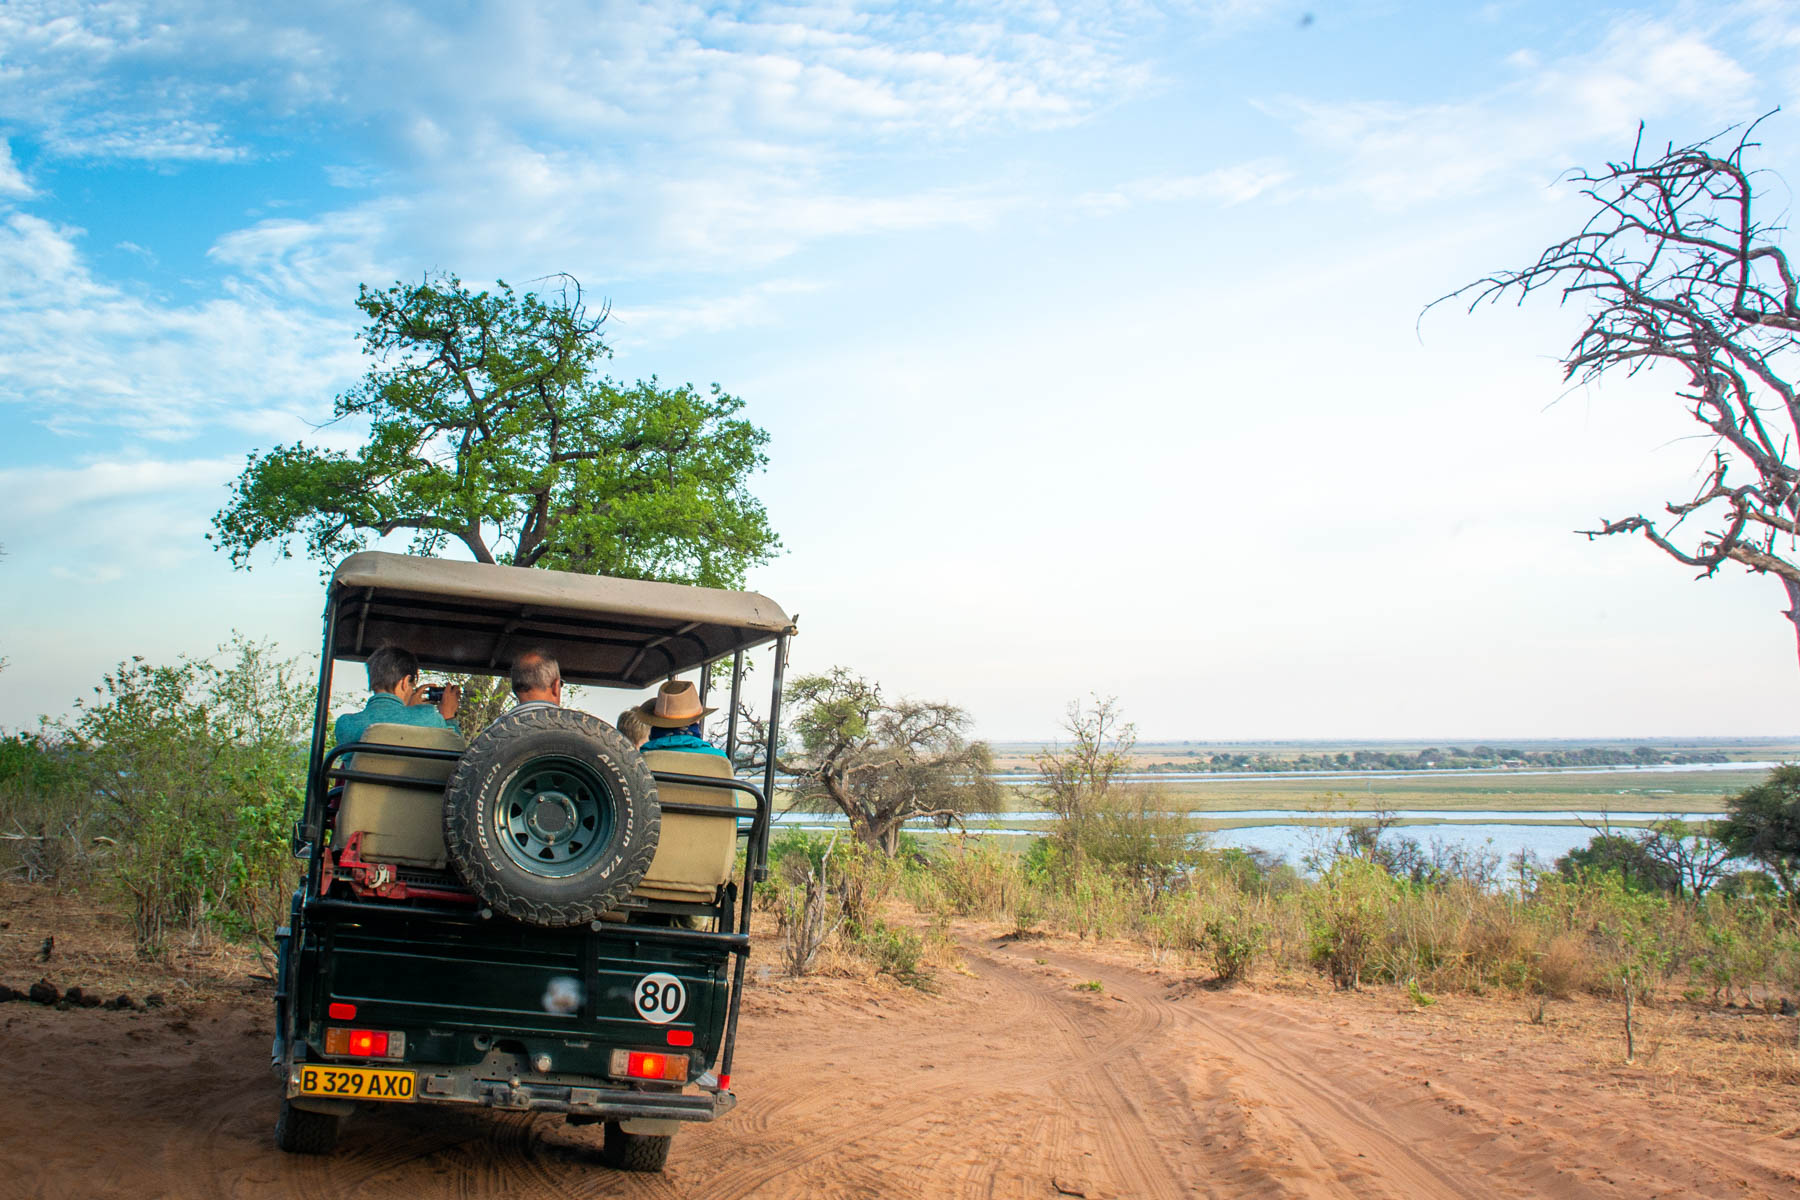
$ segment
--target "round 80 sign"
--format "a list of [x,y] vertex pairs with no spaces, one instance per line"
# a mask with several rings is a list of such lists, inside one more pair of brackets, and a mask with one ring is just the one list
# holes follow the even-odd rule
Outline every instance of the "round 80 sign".
[[633,997],[634,1007],[641,1018],[652,1023],[665,1024],[679,1016],[685,1008],[686,996],[684,984],[672,974],[660,972],[644,976],[635,985]]

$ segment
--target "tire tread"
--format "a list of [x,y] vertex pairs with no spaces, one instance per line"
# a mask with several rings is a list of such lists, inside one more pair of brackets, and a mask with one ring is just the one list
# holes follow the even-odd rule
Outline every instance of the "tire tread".
[[275,1126],[275,1139],[277,1147],[286,1153],[320,1155],[328,1154],[334,1149],[341,1122],[341,1117],[295,1108],[288,1099],[283,1098]]
[[446,853],[466,883],[489,907],[510,917],[541,927],[569,927],[587,923],[620,906],[634,891],[655,856],[660,834],[660,806],[652,801],[640,810],[644,830],[628,859],[623,862],[611,883],[578,902],[552,903],[520,895],[510,889],[477,849],[474,826],[486,809],[475,793],[483,770],[521,738],[540,733],[567,732],[571,721],[588,727],[583,731],[601,741],[616,740],[615,757],[630,776],[631,791],[639,797],[655,795],[655,783],[647,765],[633,752],[629,756],[617,754],[617,749],[631,749],[621,735],[596,717],[569,709],[538,709],[502,718],[476,739],[447,783],[444,816]]
[[673,1138],[669,1135],[632,1134],[621,1129],[617,1122],[609,1121],[604,1128],[603,1161],[613,1169],[634,1172],[660,1172],[665,1169]]

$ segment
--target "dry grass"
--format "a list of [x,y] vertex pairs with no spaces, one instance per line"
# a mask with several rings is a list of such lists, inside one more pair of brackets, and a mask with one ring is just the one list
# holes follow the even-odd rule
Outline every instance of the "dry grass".
[[[162,960],[141,958],[134,943],[130,919],[90,897],[49,887],[0,879],[0,982],[21,990],[43,978],[65,991],[72,987],[109,997],[124,993],[140,1000],[147,994],[162,993],[172,1004],[254,996],[266,1001],[269,985],[266,968],[254,949],[232,945],[214,937],[199,942],[177,939]],[[45,938],[54,939],[48,961],[41,958]]]

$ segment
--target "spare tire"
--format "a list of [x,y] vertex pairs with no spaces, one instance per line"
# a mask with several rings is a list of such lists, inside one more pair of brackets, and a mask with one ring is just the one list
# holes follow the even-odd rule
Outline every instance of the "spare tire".
[[447,786],[444,813],[445,844],[450,862],[466,884],[493,910],[537,926],[579,926],[620,905],[640,881],[657,851],[661,816],[654,779],[643,759],[615,729],[587,713],[547,705],[515,709],[496,720],[468,746]]

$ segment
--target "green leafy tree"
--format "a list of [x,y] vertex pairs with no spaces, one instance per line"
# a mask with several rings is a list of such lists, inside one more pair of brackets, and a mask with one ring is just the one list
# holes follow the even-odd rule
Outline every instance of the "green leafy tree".
[[268,645],[236,638],[217,660],[184,658],[169,666],[133,659],[107,675],[62,730],[90,794],[96,798],[118,840],[111,876],[131,900],[136,937],[146,953],[160,950],[173,930],[215,927],[230,935],[255,937],[268,947],[296,870],[287,841],[300,808],[305,762],[302,739],[311,713],[310,690],[296,660],[278,659]]
[[[948,824],[994,803],[998,790],[989,777],[993,759],[986,743],[965,738],[972,719],[962,708],[943,702],[886,699],[879,685],[839,666],[826,673],[799,677],[787,686],[785,705],[793,716],[793,737],[778,758],[779,769],[792,776],[796,806],[843,811],[853,832],[864,844],[890,858],[898,852],[905,822],[928,818]],[[761,741],[760,722],[750,721],[750,739]]]
[[1800,764],[1775,767],[1766,780],[1729,799],[1727,817],[1714,826],[1714,834],[1732,854],[1761,862],[1776,878],[1784,891],[1792,895],[1800,883]]
[[1672,893],[1679,890],[1680,875],[1676,868],[1652,856],[1648,851],[1645,839],[1608,831],[1593,835],[1586,847],[1578,847],[1555,860],[1555,869],[1567,879],[1598,878],[1605,875],[1616,875],[1624,889],[1652,893]]
[[718,388],[664,387],[655,379],[623,385],[596,373],[610,352],[599,331],[606,316],[586,310],[578,286],[565,275],[559,295],[517,294],[502,281],[491,291],[472,292],[451,274],[381,289],[360,288],[356,306],[369,318],[360,340],[375,365],[334,403],[334,421],[367,423],[366,444],[350,453],[295,443],[251,456],[208,538],[242,567],[260,545],[288,554],[297,537],[311,558],[330,563],[364,546],[371,536],[411,531],[413,552],[432,555],[457,540],[479,561],[720,586],[740,586],[748,569],[769,559],[780,545],[746,480],[765,465],[766,433],[739,416],[743,403]]

